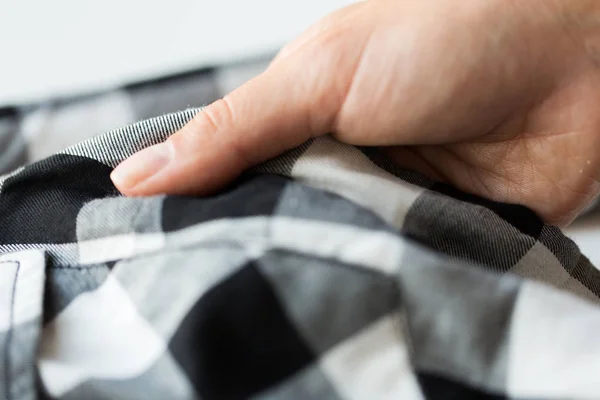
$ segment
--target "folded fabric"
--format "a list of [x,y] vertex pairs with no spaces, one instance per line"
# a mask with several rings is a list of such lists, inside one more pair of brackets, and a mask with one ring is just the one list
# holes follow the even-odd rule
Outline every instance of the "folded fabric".
[[52,155],[70,146],[97,135],[140,120],[212,102],[262,71],[268,63],[270,59],[259,59],[238,64],[226,65],[133,83],[112,90],[65,98],[52,98],[33,104],[0,106],[0,175],[9,172],[18,166],[37,161]]
[[135,123],[98,136],[0,178],[0,349],[0,395],[8,399],[180,399],[292,398],[341,399],[596,398],[600,380],[600,343],[595,336],[600,326],[600,274],[557,228],[544,225],[534,213],[524,207],[487,201],[394,167],[377,151],[343,145],[328,137],[316,139],[258,167],[216,195],[205,197],[163,196],[125,199],[113,186],[108,175],[118,163],[140,149],[161,141],[187,123],[200,110],[191,109]]

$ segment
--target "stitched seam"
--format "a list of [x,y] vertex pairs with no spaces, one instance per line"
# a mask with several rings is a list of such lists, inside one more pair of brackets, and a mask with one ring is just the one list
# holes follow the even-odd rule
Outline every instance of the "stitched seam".
[[9,327],[6,336],[6,342],[3,355],[4,361],[5,375],[6,387],[5,398],[8,400],[12,400],[12,394],[10,388],[11,376],[10,350],[13,333],[14,311],[17,282],[21,265],[19,261],[8,260],[10,261],[1,261],[0,264],[7,264],[9,263],[17,265],[11,295],[11,300],[9,320]]
[[[99,263],[101,264],[97,264],[85,266],[80,266],[58,265],[53,265],[49,268],[52,270],[74,270],[83,271],[91,269],[106,268],[106,263]],[[118,262],[120,260],[113,260]]]

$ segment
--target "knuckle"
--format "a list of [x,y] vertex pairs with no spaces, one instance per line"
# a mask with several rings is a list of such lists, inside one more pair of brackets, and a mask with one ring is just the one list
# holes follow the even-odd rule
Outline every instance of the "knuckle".
[[189,152],[193,150],[205,149],[209,148],[218,149],[219,152],[224,151],[235,158],[244,165],[249,165],[248,155],[236,125],[233,103],[230,96],[226,96],[214,102],[195,115],[188,125],[178,134],[172,135],[168,140],[176,153],[182,153]]
[[233,115],[230,101],[226,98],[222,98],[214,102],[196,114],[182,130],[170,136],[166,141],[176,152],[185,152],[185,148],[195,147],[202,143],[213,141],[223,137],[220,133],[233,125]]
[[200,112],[194,117],[193,122],[198,129],[194,131],[201,132],[207,131],[214,133],[225,129],[233,124],[234,116],[232,107],[228,96],[227,96],[214,102]]

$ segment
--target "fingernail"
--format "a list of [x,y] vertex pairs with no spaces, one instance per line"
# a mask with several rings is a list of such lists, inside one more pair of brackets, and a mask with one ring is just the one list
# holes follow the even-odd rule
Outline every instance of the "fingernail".
[[130,189],[154,175],[167,165],[170,159],[170,153],[167,145],[162,143],[147,148],[135,154],[117,166],[110,175],[113,182],[117,187]]

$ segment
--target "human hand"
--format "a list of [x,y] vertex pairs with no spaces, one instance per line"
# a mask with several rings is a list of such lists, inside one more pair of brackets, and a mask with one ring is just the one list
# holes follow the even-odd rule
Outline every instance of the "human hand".
[[144,150],[117,167],[112,176],[115,185],[126,195],[179,194],[206,194],[219,188],[248,168],[305,142],[312,137],[330,133],[338,140],[355,145],[386,146],[387,154],[398,164],[476,194],[498,201],[527,205],[548,223],[566,226],[600,191],[600,15],[600,8],[591,0],[533,0],[524,2],[501,0],[373,0],[356,4],[331,14],[283,49],[265,72],[200,112],[187,126],[163,143]]

